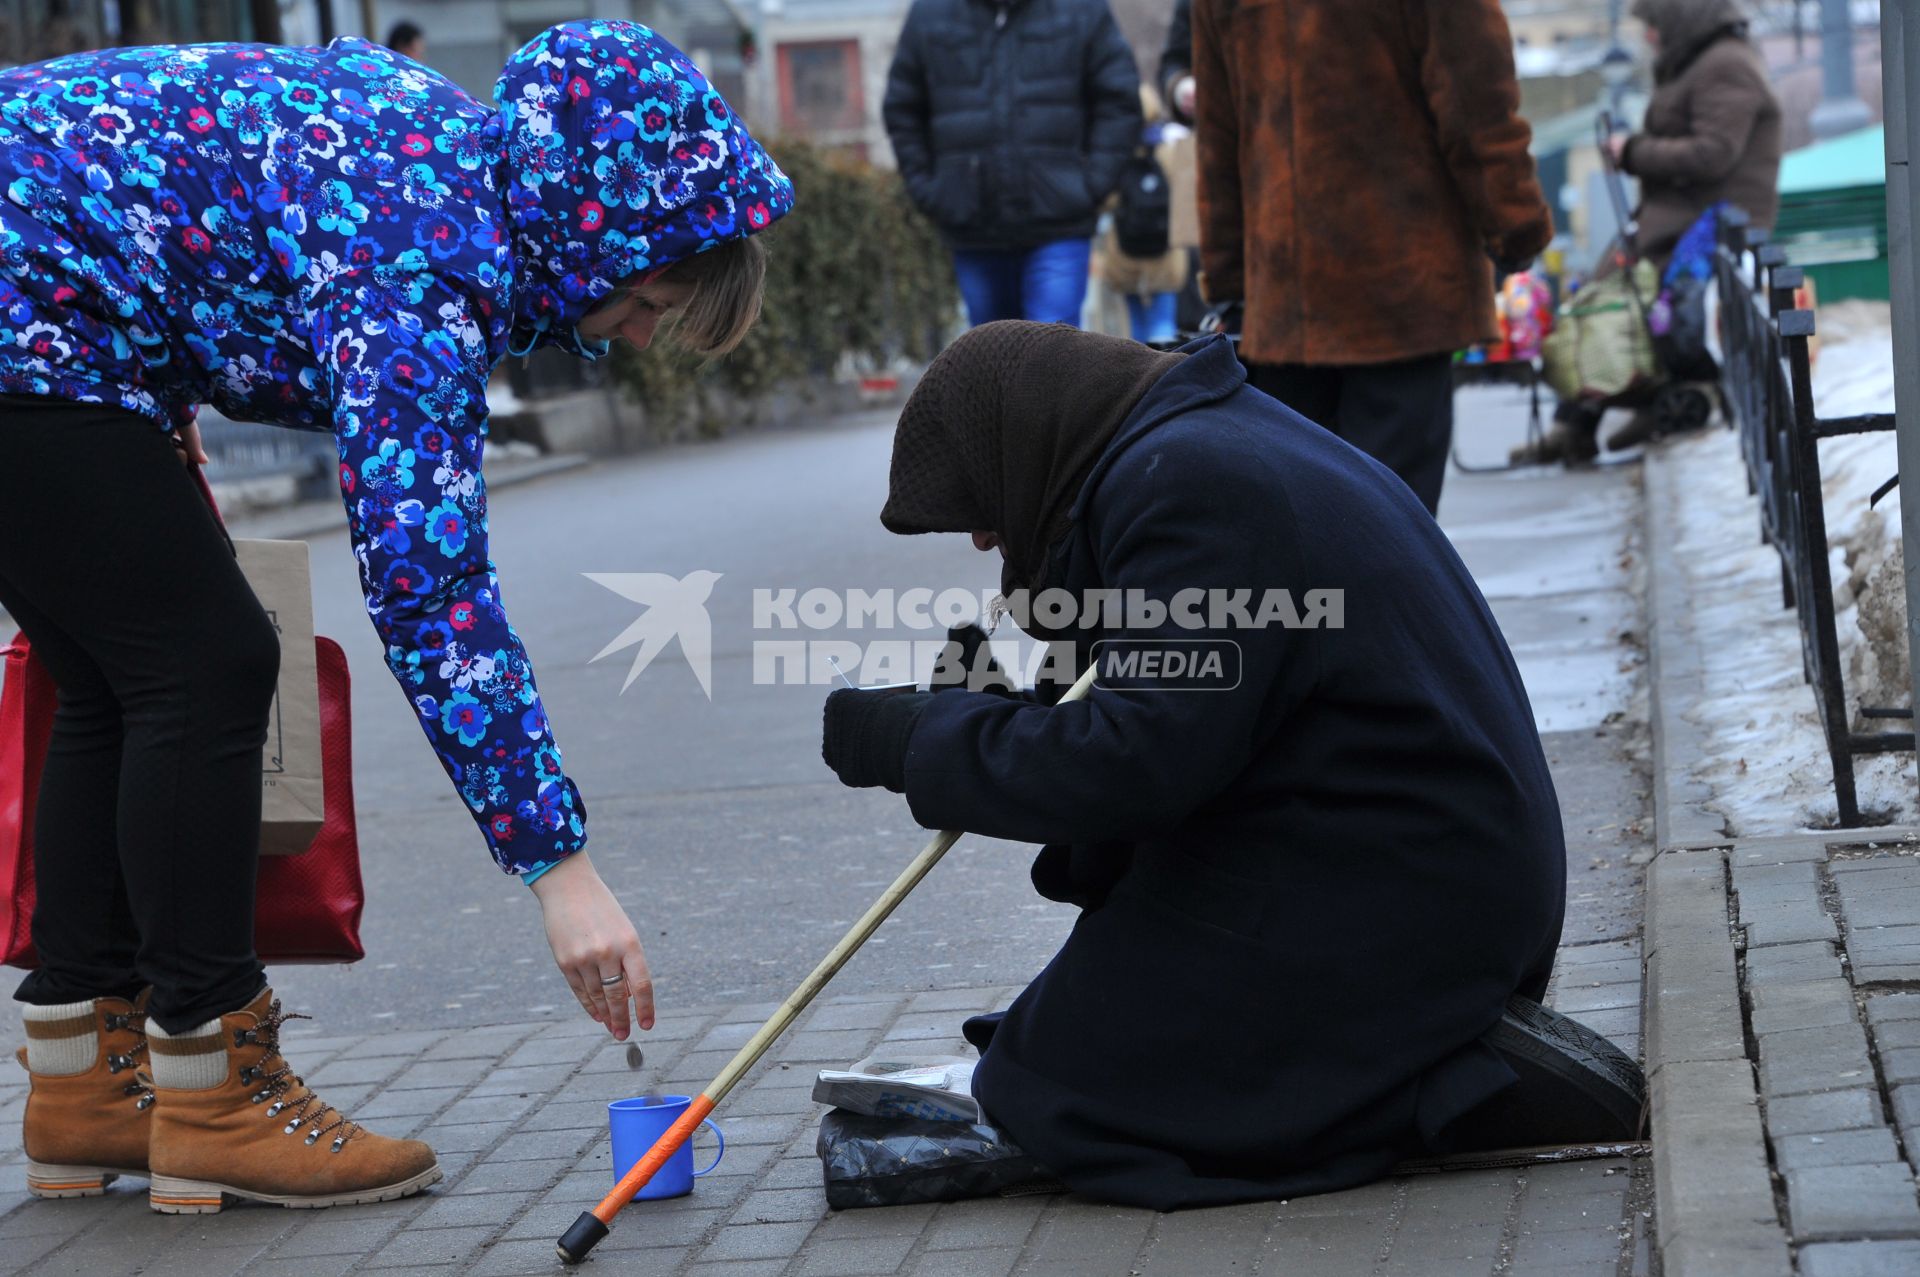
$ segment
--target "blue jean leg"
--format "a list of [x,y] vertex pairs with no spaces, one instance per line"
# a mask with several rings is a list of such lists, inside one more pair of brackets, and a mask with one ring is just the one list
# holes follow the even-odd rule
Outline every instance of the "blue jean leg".
[[1130,329],[1133,340],[1144,343],[1174,341],[1178,335],[1176,316],[1178,294],[1169,292],[1146,295],[1130,294],[1125,297],[1130,321]]
[[1038,322],[1064,323],[1077,326],[1080,322],[1089,278],[1091,241],[1086,239],[1067,239],[1052,242],[1033,249],[1025,255],[1022,289],[1024,318]]
[[976,326],[997,320],[1024,318],[1021,303],[1021,282],[1026,254],[1021,252],[974,250],[956,250],[953,254],[957,283],[967,310],[970,325]]

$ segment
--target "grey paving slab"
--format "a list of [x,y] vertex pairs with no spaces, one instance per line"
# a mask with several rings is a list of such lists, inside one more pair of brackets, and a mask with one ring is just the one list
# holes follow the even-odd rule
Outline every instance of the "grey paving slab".
[[500,1121],[454,1125],[439,1123],[431,1124],[422,1135],[441,1154],[480,1150],[488,1147],[514,1128],[512,1122]]
[[700,1260],[789,1258],[797,1254],[813,1230],[813,1225],[804,1222],[727,1225],[697,1254]]
[[1728,1234],[1702,1233],[1662,1241],[1661,1250],[1664,1277],[1793,1277],[1794,1267],[1784,1234],[1741,1228]]
[[550,1272],[557,1266],[553,1240],[499,1241],[476,1257],[469,1271],[476,1277],[522,1277],[526,1274]]
[[374,1252],[399,1227],[399,1221],[389,1217],[371,1216],[356,1211],[322,1215],[301,1223],[269,1253],[276,1259],[293,1259],[332,1255],[362,1255]]
[[1623,1241],[1618,1235],[1592,1229],[1564,1230],[1538,1232],[1523,1228],[1513,1237],[1509,1270],[1515,1274],[1580,1273],[1603,1273],[1608,1271],[1608,1265],[1619,1265]]
[[1851,1025],[1856,1023],[1855,999],[1850,983],[1841,977],[1793,984],[1756,986],[1749,991],[1751,1028],[1755,1034],[1762,1035],[1802,1029]]
[[271,1258],[255,1260],[248,1265],[247,1272],[258,1277],[344,1277],[358,1262],[358,1255],[335,1255],[284,1259]]
[[1080,1265],[1079,1272],[1128,1272],[1145,1243],[1153,1220],[1150,1213],[1064,1198],[1043,1218],[1028,1240],[1025,1265],[1033,1267]]
[[1865,999],[1865,1008],[1869,1021],[1877,1029],[1894,1022],[1920,1020],[1920,994],[1909,992],[1875,993]]
[[1780,1097],[1872,1085],[1875,1077],[1864,1028],[1855,1022],[1821,1027],[1791,1030],[1759,1035],[1759,1076],[1762,1095],[1770,1101]]
[[1001,1201],[971,1201],[942,1204],[923,1233],[929,1251],[979,1249],[1010,1241],[1022,1244],[1050,1203],[1051,1198],[1035,1196]]
[[1863,1087],[1822,1093],[1781,1097],[1767,1102],[1766,1125],[1769,1131],[1784,1135],[1879,1126],[1884,1124],[1881,1098],[1877,1089]]
[[1833,945],[1822,942],[1774,945],[1750,950],[1745,958],[1745,978],[1750,985],[1786,984],[1839,976],[1841,967]]
[[1261,1270],[1284,1274],[1312,1274],[1316,1277],[1372,1277],[1384,1240],[1379,1231],[1357,1226],[1350,1218],[1336,1216],[1294,1218],[1277,1225],[1267,1241]]
[[412,1056],[393,1056],[389,1057],[368,1057],[338,1058],[313,1073],[308,1080],[317,1088],[323,1089],[342,1085],[360,1083],[382,1083],[394,1076],[412,1062]]
[[441,1228],[412,1227],[398,1234],[367,1260],[365,1266],[372,1269],[415,1268],[448,1264],[464,1264],[483,1247],[494,1230],[493,1225]]
[[1813,1244],[1799,1248],[1798,1258],[1801,1277],[1911,1277],[1920,1271],[1920,1240],[1857,1241]]
[[1189,1273],[1252,1273],[1259,1259],[1278,1210],[1273,1203],[1256,1203],[1210,1211],[1198,1216],[1180,1213],[1165,1214],[1154,1223],[1144,1255],[1137,1262],[1138,1272],[1156,1277],[1174,1277]]
[[841,1240],[810,1241],[802,1253],[799,1271],[801,1277],[861,1277],[872,1274],[890,1274],[896,1272],[905,1261],[914,1244],[914,1236],[878,1237]]
[[1777,1227],[1770,1174],[1759,1111],[1754,1102],[1751,1066],[1743,1061],[1673,1063],[1657,1071],[1650,1081],[1655,1120],[1654,1173],[1658,1217],[1664,1249],[1691,1233],[1718,1237],[1735,1228],[1758,1232]]
[[1857,1129],[1791,1134],[1771,1133],[1771,1141],[1776,1165],[1783,1171],[1826,1166],[1894,1163],[1899,1156],[1892,1130],[1884,1125]]
[[925,1203],[905,1206],[826,1212],[810,1236],[817,1240],[856,1240],[869,1237],[916,1237],[922,1234],[939,1210],[938,1204]]
[[1920,1048],[1880,1050],[1879,1056],[1882,1081],[1890,1087],[1920,1081]]
[[1727,936],[1726,865],[1719,851],[1669,851],[1656,856],[1648,868],[1644,946],[1649,958],[1670,946],[1697,944]]
[[1832,916],[1828,914],[1817,899],[1818,898],[1783,899],[1750,904],[1743,898],[1740,909],[1740,918],[1749,948],[1785,944],[1838,940],[1838,928]]
[[1741,1010],[1736,956],[1730,940],[1707,940],[1689,944],[1672,944],[1649,955],[1647,966],[1646,1064],[1650,1074],[1676,1063],[1736,1060],[1745,1059],[1745,1028]]
[[1796,1241],[1878,1236],[1902,1236],[1920,1233],[1920,1202],[1916,1201],[1913,1173],[1903,1162],[1845,1166],[1809,1167],[1786,1172],[1787,1201],[1791,1231]]
[[[912,1264],[910,1270],[914,1277],[1008,1277],[1013,1273],[1021,1254],[1019,1247],[994,1247],[968,1251],[944,1251],[923,1253]],[[1195,1270],[1183,1267],[1171,1269],[1152,1267],[1150,1259],[1141,1270],[1142,1274],[1166,1272],[1191,1272]]]

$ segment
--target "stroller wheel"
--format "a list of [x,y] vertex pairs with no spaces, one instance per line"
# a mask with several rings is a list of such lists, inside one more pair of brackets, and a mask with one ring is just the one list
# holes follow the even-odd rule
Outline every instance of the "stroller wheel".
[[1700,429],[1708,423],[1712,413],[1712,399],[1705,388],[1696,384],[1678,384],[1664,387],[1657,393],[1652,409],[1659,434],[1664,435]]

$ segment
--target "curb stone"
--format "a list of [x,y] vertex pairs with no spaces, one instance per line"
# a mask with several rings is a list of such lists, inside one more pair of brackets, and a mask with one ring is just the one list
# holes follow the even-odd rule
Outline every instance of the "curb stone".
[[1778,1217],[1754,1065],[1747,1056],[1739,979],[1739,953],[1730,924],[1728,891],[1730,842],[1724,817],[1707,809],[1707,787],[1688,779],[1677,760],[1697,756],[1703,743],[1701,730],[1683,717],[1684,706],[1701,692],[1703,657],[1685,600],[1675,552],[1677,491],[1659,450],[1650,450],[1645,461],[1648,619],[1656,856],[1647,875],[1645,932],[1647,1053],[1660,1258],[1665,1277],[1763,1277],[1794,1272],[1786,1231]]
[[1724,817],[1707,809],[1708,789],[1689,779],[1674,760],[1697,756],[1703,737],[1699,727],[1683,718],[1683,706],[1700,692],[1704,677],[1700,645],[1685,600],[1675,549],[1678,494],[1667,463],[1657,449],[1649,450],[1644,463],[1646,546],[1649,567],[1646,605],[1653,750],[1655,848],[1661,850],[1682,846],[1724,843],[1728,831]]

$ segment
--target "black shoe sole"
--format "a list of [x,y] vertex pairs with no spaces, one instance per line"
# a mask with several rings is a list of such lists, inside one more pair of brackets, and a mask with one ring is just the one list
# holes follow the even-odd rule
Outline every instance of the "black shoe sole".
[[1483,1039],[1520,1075],[1518,1084],[1460,1122],[1463,1147],[1480,1149],[1599,1143],[1639,1140],[1645,1124],[1646,1086],[1643,1071],[1633,1059],[1601,1035],[1563,1015],[1522,997],[1510,998],[1500,1023]]

